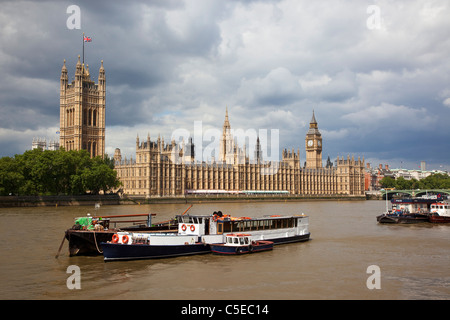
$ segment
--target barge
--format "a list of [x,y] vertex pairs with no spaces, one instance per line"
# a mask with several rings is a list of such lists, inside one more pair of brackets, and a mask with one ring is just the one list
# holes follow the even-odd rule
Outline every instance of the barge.
[[387,212],[376,217],[379,223],[385,223],[408,224],[426,222],[428,222],[431,208],[431,205],[443,199],[435,196],[424,196],[426,197],[416,198],[394,199],[391,200],[391,207],[390,211],[387,207]]
[[243,217],[234,217],[223,215],[220,211],[209,215],[176,215],[178,229],[177,233],[159,233],[122,231],[117,233],[112,240],[100,244],[105,261],[149,259],[175,257],[211,253],[211,245],[224,243],[227,235],[235,233],[243,233],[250,234],[253,241],[269,241],[275,244],[282,244],[306,241],[310,239],[309,224],[308,216],[304,215],[283,216],[275,215],[255,218]]
[[[75,223],[71,228],[66,230],[60,250],[65,239],[69,244],[69,256],[88,255],[101,255],[102,253],[100,246],[101,242],[111,241],[114,234],[120,231],[135,231],[158,232],[177,232],[177,226],[176,221],[170,220],[161,222],[156,224],[152,224],[152,217],[156,214],[138,214],[91,217],[89,213],[86,217],[79,217],[75,219]],[[136,220],[136,217],[144,217],[147,219],[140,219]],[[134,220],[124,220],[120,218],[131,218]],[[120,226],[124,223],[128,225]]]

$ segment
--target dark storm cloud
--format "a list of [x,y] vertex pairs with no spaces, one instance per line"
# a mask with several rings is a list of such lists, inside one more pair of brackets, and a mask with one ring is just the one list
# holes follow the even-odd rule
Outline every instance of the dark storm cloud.
[[[159,133],[168,139],[173,131],[179,128],[192,129],[194,121],[202,121],[205,128],[221,128],[227,106],[232,128],[275,128],[280,130],[280,147],[299,149],[304,162],[304,138],[314,109],[323,136],[324,156],[364,155],[370,162],[417,163],[421,160],[448,165],[450,129],[447,124],[450,114],[449,61],[450,43],[447,34],[450,27],[449,4],[445,1],[377,1],[381,16],[375,29],[369,25],[371,13],[366,10],[373,3],[322,1],[210,1],[159,0],[155,1],[4,1],[0,12],[0,108],[3,116],[0,120],[0,145],[4,156],[29,149],[33,136],[45,136],[52,139],[59,126],[59,78],[62,65],[65,58],[70,80],[74,75],[77,57],[82,54],[82,31],[94,40],[85,46],[85,60],[89,67],[92,78],[97,79],[100,60],[104,60],[107,82],[107,152],[111,154],[116,147],[122,148],[125,154],[133,155],[136,135],[156,137]],[[81,9],[81,30],[70,30],[66,27],[67,7],[74,4]]]

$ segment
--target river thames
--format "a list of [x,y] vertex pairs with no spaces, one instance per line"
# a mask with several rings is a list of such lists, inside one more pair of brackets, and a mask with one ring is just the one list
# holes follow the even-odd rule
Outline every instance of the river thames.
[[[305,202],[247,202],[194,204],[188,214],[207,214],[220,210],[225,214],[254,217],[274,214],[287,215],[306,213],[309,217],[311,240],[307,242],[275,246],[272,251],[242,256],[219,256],[211,254],[155,260],[104,262],[103,256],[89,257],[69,257],[67,240],[58,259],[54,259],[66,230],[72,226],[75,218],[87,214],[114,215],[156,212],[153,222],[165,220],[188,209],[189,204],[168,204],[103,206],[96,210],[92,207],[62,207],[0,208],[0,299],[87,299],[210,300],[219,299],[244,300],[361,299],[375,300],[380,299],[450,299],[450,225],[435,225],[428,223],[412,225],[383,225],[377,223],[376,216],[385,210],[385,201],[310,201]],[[68,289],[68,266],[79,266],[81,289]],[[368,279],[373,275],[369,266],[379,267],[377,282],[380,288],[368,289]]]

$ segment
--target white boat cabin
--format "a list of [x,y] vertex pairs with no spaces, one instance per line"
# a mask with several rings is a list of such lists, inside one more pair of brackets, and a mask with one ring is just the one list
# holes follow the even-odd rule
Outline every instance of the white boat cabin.
[[[274,215],[255,218],[222,216],[214,215],[182,215],[176,216],[178,224],[178,230],[177,234],[160,232],[156,233],[150,233],[142,231],[138,232],[119,232],[115,234],[112,240],[113,243],[128,244],[173,245],[178,244],[188,244],[203,243],[210,244],[227,242],[226,237],[231,234],[244,234],[248,235],[242,239],[243,243],[254,241],[301,236],[309,234],[308,225],[309,227],[308,216],[303,215],[286,216]],[[236,238],[236,240],[232,237],[233,241],[239,241],[241,244],[241,238]]]
[[284,229],[302,229],[306,234],[308,231],[308,216],[301,214],[303,215],[286,216],[274,215],[255,218],[243,217],[239,217],[208,215],[197,215],[193,216],[189,215],[181,215],[176,217],[178,222],[178,235],[195,235],[199,236],[208,235],[219,235],[238,232],[252,232],[250,233],[265,231]]
[[251,244],[252,243],[251,236],[250,234],[227,234],[225,237],[225,242],[224,244],[228,246],[247,246]]
[[435,203],[431,205],[431,213],[436,213],[440,216],[450,216],[450,205],[447,203]]

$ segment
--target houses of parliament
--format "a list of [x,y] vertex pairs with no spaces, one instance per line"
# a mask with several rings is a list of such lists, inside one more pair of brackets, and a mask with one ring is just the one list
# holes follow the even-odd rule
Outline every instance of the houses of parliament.
[[[359,196],[364,195],[364,159],[337,157],[334,166],[329,157],[324,167],[322,157],[322,137],[313,111],[309,127],[305,137],[305,161],[301,165],[300,151],[283,149],[281,160],[265,161],[258,138],[256,142],[254,159],[250,159],[246,151],[246,146],[239,147],[231,133],[231,127],[227,109],[220,141],[219,159],[206,162],[195,160],[195,146],[190,138],[187,142],[178,143],[171,141],[167,144],[159,135],[156,141],[151,141],[149,134],[143,141],[136,137],[136,158],[124,159],[119,148],[115,149],[114,159],[115,169],[122,184],[121,190],[124,194],[145,197],[174,197],[192,194],[236,194],[240,193],[259,194],[321,195],[329,196],[334,195]],[[65,60],[61,73],[60,120],[60,145],[67,150],[75,150],[84,149],[89,151],[92,157],[105,155],[105,73],[102,60],[97,85],[90,77],[89,68],[80,62],[78,57],[74,81],[69,85]]]

